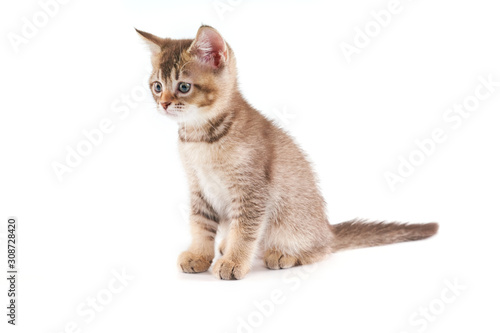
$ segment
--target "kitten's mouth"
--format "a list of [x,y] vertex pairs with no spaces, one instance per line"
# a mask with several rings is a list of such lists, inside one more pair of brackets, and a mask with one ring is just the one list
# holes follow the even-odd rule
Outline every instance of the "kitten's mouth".
[[167,109],[163,111],[168,115],[172,115],[174,116],[178,114],[180,112],[177,110],[175,110],[167,108]]
[[165,108],[160,106],[159,111],[165,115],[174,116],[180,115],[178,114],[182,112],[182,109],[177,107],[177,105],[170,105]]

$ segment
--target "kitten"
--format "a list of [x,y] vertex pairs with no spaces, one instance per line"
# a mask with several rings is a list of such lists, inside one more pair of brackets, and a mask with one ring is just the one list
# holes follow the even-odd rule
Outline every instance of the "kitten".
[[358,219],[330,226],[325,211],[325,204],[312,169],[303,152],[290,136],[249,105],[238,89],[235,57],[232,50],[216,30],[208,26],[200,26],[195,39],[165,39],[137,30],[151,50],[153,70],[150,80],[150,86],[159,110],[179,123],[179,151],[189,181],[191,208],[190,220],[192,239],[189,249],[179,256],[178,264],[183,273],[207,272],[214,258],[214,239],[217,232],[225,235],[219,249],[222,255],[211,270],[220,279],[242,279],[249,271],[254,257],[259,250],[268,269],[279,269],[314,263],[339,250],[373,246],[423,239],[437,233],[438,224],[369,223]]

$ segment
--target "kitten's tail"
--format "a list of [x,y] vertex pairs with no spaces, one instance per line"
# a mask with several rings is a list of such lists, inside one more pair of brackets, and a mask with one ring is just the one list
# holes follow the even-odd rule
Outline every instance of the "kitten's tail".
[[365,220],[356,219],[329,226],[333,232],[335,242],[332,248],[332,252],[336,252],[341,250],[376,246],[409,241],[420,240],[430,237],[437,233],[439,227],[437,223],[428,223],[412,224],[392,222],[368,222]]

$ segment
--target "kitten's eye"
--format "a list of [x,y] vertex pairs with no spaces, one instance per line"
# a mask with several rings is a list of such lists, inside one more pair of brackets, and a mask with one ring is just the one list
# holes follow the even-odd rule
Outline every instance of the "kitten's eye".
[[153,84],[153,88],[154,92],[159,93],[162,91],[162,86],[160,82],[156,81]]
[[191,84],[189,83],[184,82],[180,82],[178,86],[179,91],[183,93],[185,93],[189,92],[190,88],[191,88]]

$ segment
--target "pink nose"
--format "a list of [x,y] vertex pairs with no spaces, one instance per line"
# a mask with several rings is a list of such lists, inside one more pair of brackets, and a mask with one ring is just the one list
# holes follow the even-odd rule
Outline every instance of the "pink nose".
[[160,104],[162,105],[162,106],[164,110],[167,110],[168,106],[172,103],[170,102],[165,102]]

